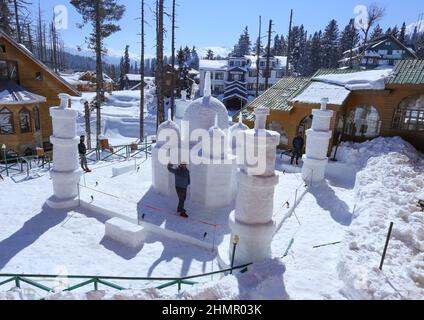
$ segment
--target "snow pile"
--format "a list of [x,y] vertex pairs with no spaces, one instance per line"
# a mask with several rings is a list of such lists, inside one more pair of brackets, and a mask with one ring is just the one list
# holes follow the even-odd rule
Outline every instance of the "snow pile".
[[[352,225],[345,237],[339,269],[340,276],[345,282],[344,294],[353,299],[424,299],[424,214],[418,206],[418,199],[424,199],[424,189],[423,158],[405,142],[398,138],[388,139],[381,138],[361,145],[352,145],[351,151],[345,146],[345,158],[352,163],[356,161],[361,164],[368,162],[363,170],[358,173],[355,189],[356,208]],[[395,224],[384,267],[382,273],[378,268],[380,263],[390,222]]]
[[[218,280],[213,280],[203,285],[196,285],[192,287],[187,286],[183,286],[184,291],[176,295],[168,293],[152,288],[141,290],[128,290],[119,292],[115,290],[102,290],[83,293],[66,292],[50,294],[45,300],[176,300],[174,299],[183,300],[277,300],[288,299],[284,284],[284,279],[285,267],[280,260],[276,259],[256,264],[249,267],[249,271],[243,274],[236,274],[223,277]],[[36,299],[37,297],[25,294],[22,290],[15,288],[5,293],[0,293],[0,300],[17,300]],[[176,286],[171,288],[166,292],[171,292],[176,289]]]
[[386,79],[391,75],[393,68],[384,68],[386,69],[358,72],[343,74],[331,74],[314,77],[313,80],[323,82],[330,84],[341,86],[351,91],[362,90],[385,90],[385,85]]
[[388,154],[393,152],[405,155],[409,158],[412,163],[418,164],[422,159],[413,146],[399,137],[388,138],[381,137],[361,143],[343,142],[339,147],[337,153],[337,159],[341,162],[345,163],[359,171],[366,166],[369,159],[375,157]]

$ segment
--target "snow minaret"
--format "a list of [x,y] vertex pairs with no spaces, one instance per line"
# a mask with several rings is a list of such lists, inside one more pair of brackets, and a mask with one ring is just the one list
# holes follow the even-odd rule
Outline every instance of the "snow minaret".
[[[236,265],[241,265],[253,262],[259,262],[271,258],[271,243],[276,227],[273,219],[274,207],[274,198],[275,188],[279,181],[279,177],[275,174],[276,148],[280,142],[280,134],[273,131],[266,130],[266,123],[267,117],[270,113],[268,108],[260,107],[255,110],[256,119],[255,129],[243,131],[244,147],[247,153],[252,153],[254,149],[259,154],[258,161],[263,164],[259,166],[247,164],[243,166],[238,174],[238,186],[235,210],[230,215],[229,223],[233,236],[239,236],[239,241],[234,260]],[[232,258],[232,242],[229,248],[220,247],[220,258],[225,267],[225,261]]]
[[303,157],[304,165],[302,171],[302,176],[305,182],[310,183],[316,183],[324,180],[326,168],[328,163],[328,159],[327,155],[329,146],[329,142],[331,138],[331,132],[330,128],[333,115],[333,111],[327,109],[328,98],[323,98],[322,100],[321,109],[317,109],[313,110],[313,120],[311,129],[307,130],[306,153]]
[[60,101],[60,107],[54,107],[50,108],[50,114],[52,118],[53,130],[53,136],[50,138],[53,145],[53,168],[50,173],[53,184],[54,195],[47,201],[48,206],[57,209],[70,209],[79,205],[78,198],[78,184],[82,175],[82,169],[80,169],[78,157],[78,148],[79,138],[76,133],[76,125],[77,111],[67,108],[69,102],[70,96],[66,94],[59,94]]
[[[161,159],[161,152],[167,153],[167,155],[171,157],[171,162],[174,164],[179,164],[179,152],[181,137],[180,129],[176,123],[171,118],[171,113],[169,109],[168,116],[168,120],[160,125],[158,128],[157,135],[158,139],[156,144],[152,150],[152,184],[155,191],[161,195],[170,196],[175,194],[175,179],[169,172],[167,168],[168,163],[161,163],[165,160]],[[165,144],[167,144],[166,149]]]

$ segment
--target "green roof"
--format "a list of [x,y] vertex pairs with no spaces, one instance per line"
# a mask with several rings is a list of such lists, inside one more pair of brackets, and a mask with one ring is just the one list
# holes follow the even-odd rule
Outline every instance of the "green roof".
[[248,119],[253,119],[251,113],[246,110],[249,109],[254,109],[260,106],[266,107],[272,110],[278,110],[288,112],[294,108],[288,105],[288,101],[293,97],[297,95],[309,82],[311,78],[301,77],[284,77],[278,82],[273,86],[246,106],[243,111],[243,117]]
[[410,59],[408,60],[403,60],[398,63],[394,69],[392,77],[389,79],[388,84],[409,84],[411,85],[424,84],[424,59]]

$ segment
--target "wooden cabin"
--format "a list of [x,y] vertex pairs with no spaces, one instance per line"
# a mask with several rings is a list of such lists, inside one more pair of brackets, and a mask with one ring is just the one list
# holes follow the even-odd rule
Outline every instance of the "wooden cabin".
[[[21,155],[33,153],[37,147],[43,147],[47,150],[51,148],[49,140],[52,133],[52,125],[49,108],[60,104],[58,93],[66,93],[73,96],[80,96],[79,92],[73,87],[34,57],[31,52],[0,30],[0,146],[5,145],[8,153]],[[0,157],[3,157],[3,151]]]
[[[61,74],[62,78],[66,80],[70,84],[75,87],[75,89],[81,92],[96,92],[97,88],[97,84],[96,73],[91,71],[87,71],[85,72],[79,72],[72,74]],[[105,73],[103,73],[103,88],[105,92],[113,92],[115,84],[113,80]]]
[[[352,74],[359,79],[363,76],[368,79],[370,72],[379,72],[374,70],[370,71],[340,70],[320,70],[311,78],[295,78],[285,77],[263,94],[249,104],[242,112],[244,120],[251,128],[254,123],[253,109],[262,105],[271,108],[271,114],[268,120],[268,127],[282,134],[281,149],[290,149],[294,138],[298,133],[305,135],[307,129],[311,128],[312,120],[312,110],[320,108],[321,98],[330,98],[328,108],[335,112],[331,127],[333,131],[332,146],[336,143],[339,137],[345,141],[361,142],[381,136],[399,136],[412,144],[419,150],[424,151],[424,60],[402,60],[397,65],[384,79],[381,87],[355,90],[355,86],[345,86],[337,82],[323,81],[327,79],[342,79],[344,75]],[[238,122],[238,115],[233,119]]]

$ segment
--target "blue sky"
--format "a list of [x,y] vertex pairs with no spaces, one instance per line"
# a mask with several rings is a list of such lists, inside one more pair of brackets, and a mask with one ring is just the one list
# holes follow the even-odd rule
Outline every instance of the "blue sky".
[[[374,3],[386,6],[386,17],[379,23],[385,28],[396,25],[400,26],[404,21],[408,24],[416,22],[420,13],[424,11],[424,0],[388,0],[384,1],[366,0],[298,0],[294,1],[278,0],[263,0],[259,1],[243,0],[177,0],[178,5],[177,22],[177,45],[187,45],[201,48],[210,46],[223,47],[233,47],[245,25],[248,25],[252,38],[256,38],[258,30],[258,16],[262,15],[264,26],[268,24],[269,19],[273,19],[275,23],[274,29],[277,33],[287,34],[290,8],[294,10],[294,24],[304,24],[306,29],[311,32],[324,28],[330,19],[335,18],[339,23],[340,30],[346,25],[350,18],[354,17],[354,7],[358,5]],[[140,14],[140,0],[117,0],[128,7],[124,17],[120,22],[122,30],[104,41],[112,54],[121,54],[126,44],[130,45],[130,51],[136,54],[139,52],[139,35],[140,23],[138,19]],[[81,17],[69,3],[69,1],[51,0],[40,0],[41,6],[45,18],[51,17],[54,5],[64,5],[68,7],[69,17],[69,29],[61,32],[67,46],[84,45],[85,36],[89,33],[90,28],[77,29],[75,25],[81,21]],[[147,37],[146,53],[153,55],[155,51],[154,46],[154,23],[151,11],[154,6],[154,0],[146,0],[147,8],[146,17],[149,24],[146,28]],[[166,40],[166,50],[170,52],[170,26]],[[171,0],[164,0],[170,12]],[[33,0],[34,6],[38,6],[37,0]]]

